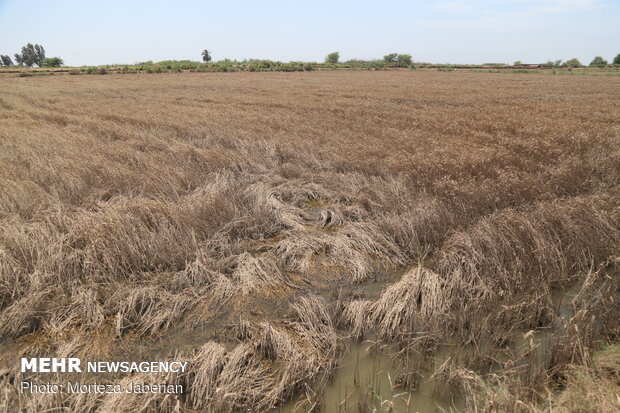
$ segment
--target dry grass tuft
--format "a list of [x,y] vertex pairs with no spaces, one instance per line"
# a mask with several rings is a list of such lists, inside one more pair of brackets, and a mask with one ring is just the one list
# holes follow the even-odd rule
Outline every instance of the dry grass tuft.
[[132,329],[144,335],[154,335],[167,330],[172,325],[179,321],[182,316],[192,306],[192,300],[188,297],[177,294],[175,295],[154,287],[144,287],[133,289],[129,291],[123,291],[112,297],[113,308],[116,308],[120,318],[120,331],[127,329]]
[[380,298],[370,307],[371,323],[375,325],[381,337],[393,339],[407,336],[410,332],[419,331],[425,332],[440,328],[442,320],[446,315],[448,303],[443,282],[438,274],[424,268],[418,267],[407,272],[400,281],[386,288]]

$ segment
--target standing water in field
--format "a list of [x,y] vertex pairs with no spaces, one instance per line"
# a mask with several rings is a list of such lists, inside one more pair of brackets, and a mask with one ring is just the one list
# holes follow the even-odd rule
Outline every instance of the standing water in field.
[[[317,405],[319,413],[336,412],[342,413],[365,412],[425,412],[460,411],[463,407],[463,400],[458,393],[446,388],[435,387],[430,379],[430,374],[422,373],[417,388],[410,392],[399,385],[396,369],[398,361],[391,359],[383,349],[375,349],[374,343],[367,341],[362,343],[353,343],[349,346],[340,363],[340,367],[327,383]],[[300,397],[275,410],[274,413],[305,413],[313,407],[306,398]]]
[[372,340],[350,343],[339,363],[339,367],[325,384],[305,389],[300,396],[273,411],[279,413],[298,413],[310,411],[347,413],[384,412],[462,412],[465,407],[465,395],[441,378],[441,374],[435,376],[446,364],[464,365],[487,358],[494,361],[487,364],[486,373],[497,373],[511,365],[519,370],[519,377],[526,382],[548,366],[559,330],[563,329],[574,313],[572,302],[581,288],[581,283],[577,283],[554,294],[555,310],[558,316],[553,325],[528,331],[514,332],[509,345],[500,348],[493,345],[491,341],[480,343],[481,347],[462,345],[455,339],[438,345],[433,355],[408,351],[406,358],[389,356],[395,349],[391,346]]

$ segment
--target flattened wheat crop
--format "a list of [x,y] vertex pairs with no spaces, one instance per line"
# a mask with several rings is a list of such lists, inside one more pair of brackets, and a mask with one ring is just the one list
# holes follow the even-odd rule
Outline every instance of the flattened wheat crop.
[[[466,410],[530,411],[575,408],[574,396],[551,400],[548,390],[583,367],[599,381],[592,353],[604,343],[617,343],[620,331],[620,79],[598,76],[561,76],[410,71],[305,72],[301,73],[196,73],[92,76],[0,77],[0,411],[15,411],[269,411],[294,399],[315,407],[347,344],[365,338],[389,347],[392,356],[402,360],[399,383],[412,390],[424,355],[435,354],[448,342],[471,348],[466,359],[451,358],[433,370],[432,379],[459,390]],[[139,345],[169,340],[149,357],[189,359],[190,372],[137,379],[185,386],[183,395],[59,395],[19,394],[14,383],[21,379],[17,357],[41,355],[108,360],[137,357]],[[588,395],[602,406],[615,405],[605,394]],[[568,290],[575,291],[568,305],[560,298]],[[544,332],[545,351],[535,343]]]

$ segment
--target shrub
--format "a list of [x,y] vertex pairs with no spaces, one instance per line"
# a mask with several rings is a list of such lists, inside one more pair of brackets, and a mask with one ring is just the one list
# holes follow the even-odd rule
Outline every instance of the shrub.
[[391,64],[395,67],[405,67],[411,65],[412,61],[412,56],[408,54],[391,53],[383,57],[383,61],[386,63]]
[[546,63],[542,64],[542,66],[550,68],[558,68],[562,66],[562,61],[563,60],[559,59],[555,61],[549,60]]
[[315,69],[315,64],[313,63],[305,63],[303,67],[304,70],[307,71],[314,71]]
[[613,64],[620,64],[620,54],[618,54],[613,60]]
[[384,61],[388,63],[396,62],[397,60],[398,54],[396,53],[390,53],[392,54],[385,55],[383,58]]
[[69,74],[72,75],[80,75],[82,73],[80,69],[76,68],[73,68],[69,70]]
[[564,61],[563,67],[574,68],[578,68],[583,66],[577,58],[573,58],[569,60],[565,62]]
[[335,51],[337,52],[333,52],[327,55],[325,59],[325,63],[333,64],[337,64],[339,60],[339,52]]
[[61,58],[57,57],[53,57],[49,58],[45,58],[41,61],[40,66],[41,67],[59,67],[64,65],[64,61]]
[[108,74],[108,72],[107,68],[103,67],[100,67],[98,68],[96,73],[102,75]]
[[411,65],[412,61],[412,56],[408,54],[399,54],[397,58],[397,61],[403,65],[407,65],[405,66]]
[[387,63],[383,61],[374,61],[370,63],[370,68],[377,70],[384,69],[387,65]]
[[596,56],[591,62],[589,65],[590,66],[603,66],[608,64],[608,63],[604,58],[600,56]]

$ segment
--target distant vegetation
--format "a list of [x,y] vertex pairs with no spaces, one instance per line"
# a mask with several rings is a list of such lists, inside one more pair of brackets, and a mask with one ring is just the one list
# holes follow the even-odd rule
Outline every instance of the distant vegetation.
[[[499,72],[503,69],[517,69],[529,73],[532,69],[541,68],[563,68],[568,70],[586,67],[576,58],[565,60],[550,60],[545,63],[533,64],[525,64],[518,60],[511,65],[504,63],[485,63],[481,65],[465,64],[438,64],[417,62],[414,66],[412,54],[400,53],[391,53],[384,55],[382,59],[350,59],[346,61],[340,61],[340,52],[334,51],[325,56],[324,63],[295,61],[285,62],[262,59],[246,59],[239,61],[226,58],[222,60],[214,61],[211,50],[205,49],[201,53],[201,61],[185,60],[167,60],[158,62],[148,61],[127,65],[108,65],[75,67],[65,70],[72,74],[141,73],[157,73],[190,71],[199,72],[282,71],[286,72],[343,69],[354,69],[381,70],[395,68],[436,68],[442,71],[452,71],[456,69],[485,70],[491,68]],[[15,54],[15,64],[9,55],[0,55],[0,66],[32,67],[37,66],[41,68],[57,68],[66,65],[61,57],[46,57],[46,51],[42,45],[29,43],[22,48],[21,53]],[[620,64],[620,53],[612,61],[612,66],[601,56],[596,56],[587,67],[595,68],[613,67]]]
[[562,67],[578,68],[583,66],[577,58],[573,58],[563,63]]
[[404,54],[390,53],[392,54],[385,55],[383,59],[386,63],[394,64],[395,63],[400,64],[398,65],[408,66],[412,64],[412,56],[408,54]]
[[13,64],[13,62],[11,58],[7,55],[0,55],[0,65],[3,66],[12,66]]
[[603,66],[608,64],[607,60],[606,60],[600,56],[596,56],[592,61],[590,64],[590,66]]
[[[412,66],[412,62],[407,63],[409,55],[399,55],[401,60],[394,62],[387,62],[383,60],[366,60],[354,59],[342,62],[338,61],[332,52],[329,62],[322,63],[297,61],[287,62],[259,59],[248,59],[240,61],[227,59],[212,62],[202,62],[187,60],[169,60],[157,62],[149,61],[141,62],[131,65],[114,65],[104,66],[110,71],[122,73],[157,73],[191,71],[196,72],[292,72],[312,71],[319,69],[358,69],[379,70],[391,68],[406,68]],[[84,66],[71,73],[76,74],[93,74],[98,70],[98,66]]]
[[26,46],[22,47],[22,50],[20,54],[14,54],[17,64],[24,65],[30,67],[34,65],[41,66],[41,65],[45,58],[45,51],[44,47],[38,44],[34,44],[28,43]]
[[[59,57],[46,58],[45,48],[42,45],[29,43],[21,48],[21,53],[14,54],[16,65],[31,67],[35,66],[44,67],[59,67],[64,65],[64,61]],[[12,66],[14,65],[13,61],[9,55],[0,55],[0,66]]]
[[64,65],[64,60],[58,57],[52,57],[50,58],[46,58],[41,61],[40,66],[41,67],[59,67]]
[[335,51],[337,52],[333,52],[327,55],[325,59],[325,63],[333,64],[337,64],[339,61],[339,56],[340,58],[339,52]]
[[[369,60],[355,59],[340,61],[340,56],[335,56],[332,52],[323,63],[295,61],[285,62],[261,59],[247,59],[239,61],[228,59],[206,62],[186,60],[169,60],[157,62],[148,61],[127,65],[84,66],[70,70],[71,74],[89,74],[100,73],[99,68],[105,68],[110,73],[132,74],[143,73],[194,72],[299,72],[321,70],[383,70],[403,68],[411,69],[422,68],[434,68],[441,71],[453,71],[457,69],[482,70],[493,70],[498,73],[502,73],[507,69],[518,70],[524,73],[541,72],[536,69],[560,69],[559,73],[576,68],[585,68],[578,59],[571,59],[565,62],[560,60],[534,65],[525,65],[520,63],[513,65],[500,64],[468,65],[420,63],[414,63],[410,55],[406,54],[387,55],[382,59]],[[588,66],[595,69],[614,66],[602,64]]]

